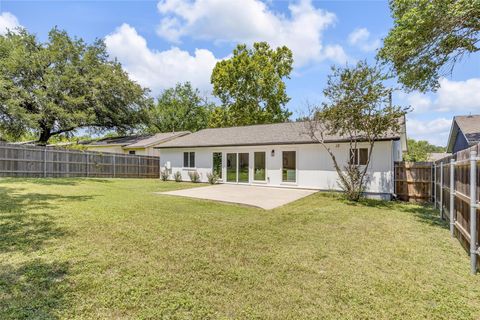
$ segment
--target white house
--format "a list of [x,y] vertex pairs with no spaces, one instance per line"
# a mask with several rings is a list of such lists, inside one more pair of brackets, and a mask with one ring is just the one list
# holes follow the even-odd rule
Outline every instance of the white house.
[[111,137],[97,140],[82,142],[81,144],[85,146],[87,150],[108,153],[118,153],[142,155],[157,156],[161,155],[158,150],[153,148],[161,143],[162,143],[190,133],[191,132],[185,131],[179,132],[159,133],[151,135],[141,135],[127,136]]
[[[315,142],[306,134],[305,123],[296,121],[295,123],[285,123],[211,129],[206,129],[162,143],[156,147],[161,151],[160,161],[163,170],[169,170],[171,180],[175,172],[181,172],[183,181],[189,181],[189,171],[198,171],[202,182],[207,182],[207,173],[216,172],[223,183],[265,185],[278,187],[301,188],[324,190],[340,190],[337,181],[338,175],[334,169],[332,159],[323,146]],[[367,195],[380,198],[390,198],[394,191],[394,161],[402,161],[402,154],[407,148],[406,139],[405,122],[402,118],[402,129],[400,133],[390,133],[375,143],[368,172],[369,178]],[[330,145],[341,166],[346,164],[350,157],[349,144],[345,137],[327,136],[326,140]],[[365,163],[368,152],[368,144],[360,143],[356,151],[359,164]]]

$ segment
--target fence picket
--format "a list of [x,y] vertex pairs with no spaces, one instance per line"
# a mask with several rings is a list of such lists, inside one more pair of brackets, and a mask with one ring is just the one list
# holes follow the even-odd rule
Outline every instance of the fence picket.
[[152,156],[132,155],[116,154],[87,151],[63,149],[51,147],[25,146],[0,142],[0,177],[106,177],[129,178],[158,178],[160,174],[159,161],[159,157]]

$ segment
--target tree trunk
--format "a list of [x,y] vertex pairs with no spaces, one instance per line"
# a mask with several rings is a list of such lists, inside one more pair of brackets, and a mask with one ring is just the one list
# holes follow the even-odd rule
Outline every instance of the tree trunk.
[[43,146],[47,145],[47,143],[49,139],[51,136],[51,129],[46,127],[42,127],[39,138],[37,142],[38,145],[42,145]]

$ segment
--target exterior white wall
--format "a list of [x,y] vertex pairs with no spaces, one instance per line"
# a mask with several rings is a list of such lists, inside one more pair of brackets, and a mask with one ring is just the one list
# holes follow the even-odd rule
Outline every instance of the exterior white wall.
[[121,154],[125,153],[125,152],[121,146],[107,146],[109,147],[103,146],[89,146],[87,145],[86,147],[88,151],[102,152],[105,153],[121,153]]
[[[331,158],[325,149],[320,144],[306,144],[304,145],[292,145],[225,147],[161,149],[161,161],[162,171],[169,161],[171,166],[170,172],[171,176],[177,171],[181,172],[183,181],[189,181],[188,171],[197,171],[200,175],[202,182],[207,182],[207,174],[212,172],[213,158],[213,152],[222,152],[222,177],[224,182],[226,175],[226,153],[236,153],[249,152],[249,184],[255,184],[282,187],[290,187],[307,188],[323,190],[340,190],[337,182],[338,177]],[[397,149],[400,149],[401,158],[401,145],[399,141],[380,141],[375,143],[368,172],[369,180],[367,191],[371,193],[390,194],[394,193],[393,184],[393,173],[394,167],[393,163],[398,157]],[[297,182],[293,183],[282,182],[282,151],[296,151]],[[263,182],[253,181],[253,156],[255,151],[266,151],[266,171],[267,181]],[[331,148],[341,166],[346,166],[349,155],[349,143],[331,144]],[[195,152],[195,168],[183,168],[183,152],[191,152]],[[358,148],[367,146],[367,144],[359,144]],[[275,151],[272,157],[272,150]]]
[[130,150],[134,150],[136,153],[136,155],[140,155],[155,156],[160,156],[160,152],[159,149],[154,149],[153,146],[152,147],[133,149],[124,149],[124,153],[128,154]]
[[86,146],[88,151],[93,151],[107,153],[128,154],[130,150],[134,150],[136,155],[161,156],[160,155],[160,151],[152,146],[147,148],[129,149],[124,148],[120,146]]

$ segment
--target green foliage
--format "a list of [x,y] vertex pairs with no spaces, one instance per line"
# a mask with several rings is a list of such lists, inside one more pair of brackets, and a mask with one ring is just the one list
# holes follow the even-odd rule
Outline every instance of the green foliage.
[[446,152],[446,149],[447,148],[433,145],[428,142],[423,140],[417,141],[413,139],[408,139],[408,153],[404,157],[404,161],[420,162],[427,161],[429,153],[439,153]]
[[174,176],[174,180],[177,182],[182,182],[182,175],[180,171],[176,171],[173,176]]
[[[331,156],[335,168],[339,176],[339,184],[348,199],[358,201],[362,195],[368,180],[366,176],[375,142],[390,132],[401,132],[401,122],[408,108],[390,105],[390,99],[391,89],[385,87],[383,81],[387,78],[377,66],[369,66],[366,61],[361,61],[352,67],[332,67],[332,74],[328,75],[327,85],[323,92],[327,100],[321,107],[313,108],[311,118],[307,126],[308,134],[315,140],[321,143]],[[361,166],[350,160],[344,168],[338,163],[330,144],[324,142],[324,135],[332,135],[345,137],[349,141],[350,149],[357,149],[359,142],[366,142],[370,148],[366,165]]]
[[168,181],[169,175],[169,173],[167,169],[165,169],[161,171],[160,176],[161,180],[164,181]]
[[439,77],[443,74],[452,70],[456,62],[466,55],[479,51],[480,31],[480,0],[459,0],[455,1],[449,0],[390,0],[390,6],[395,25],[384,40],[384,46],[379,52],[379,57],[385,61],[391,62],[401,83],[410,89],[425,91],[438,88]]
[[219,179],[219,178],[218,174],[214,173],[207,173],[207,179],[209,183],[213,185],[217,183]]
[[291,50],[284,46],[273,50],[266,42],[254,43],[252,50],[245,45],[239,45],[234,49],[232,58],[218,62],[213,71],[211,78],[213,86],[213,92],[221,101],[223,106],[214,110],[210,123],[210,127],[219,127],[282,122],[286,121],[291,114],[285,107],[286,103],[290,100],[286,93],[286,86],[283,79],[288,79],[292,69],[293,60]]
[[106,130],[129,131],[145,121],[146,109],[151,102],[147,95],[148,91],[131,80],[118,62],[109,60],[103,41],[99,40],[90,45],[85,44],[83,40],[69,37],[66,32],[55,28],[50,31],[47,43],[40,43],[36,37],[25,30],[20,30],[15,33],[10,32],[0,38],[0,132],[17,138],[26,133],[32,133],[41,144],[46,144],[50,137],[61,134],[69,135],[78,128],[87,127],[99,131]]
[[156,105],[149,110],[149,124],[148,131],[153,132],[192,131],[197,131],[207,127],[209,118],[213,104],[209,102],[206,98],[202,97],[198,89],[194,89],[189,82],[184,83],[178,83],[174,88],[170,88],[166,90],[158,97]]
[[192,171],[188,172],[189,177],[191,182],[195,183],[199,183],[200,181],[200,176],[198,172],[196,171]]

